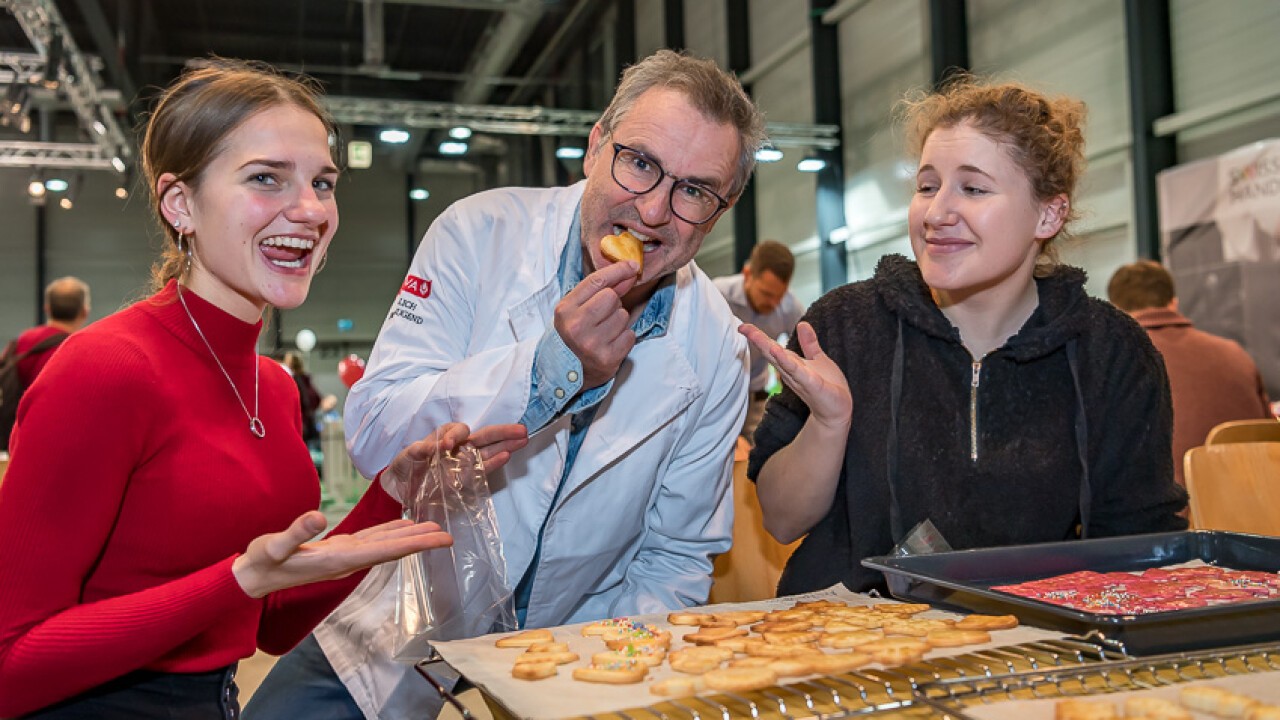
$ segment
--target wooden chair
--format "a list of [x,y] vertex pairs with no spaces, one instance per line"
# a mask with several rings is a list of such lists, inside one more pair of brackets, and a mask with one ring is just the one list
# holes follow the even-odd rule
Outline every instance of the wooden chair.
[[1212,445],[1230,443],[1272,442],[1280,442],[1280,420],[1272,419],[1252,419],[1224,422],[1214,427],[1209,433],[1205,441],[1205,445]]
[[1280,443],[1256,442],[1252,443],[1234,443],[1196,447],[1187,452],[1184,459],[1185,480],[1190,497],[1190,520],[1193,528],[1222,530],[1280,536]]

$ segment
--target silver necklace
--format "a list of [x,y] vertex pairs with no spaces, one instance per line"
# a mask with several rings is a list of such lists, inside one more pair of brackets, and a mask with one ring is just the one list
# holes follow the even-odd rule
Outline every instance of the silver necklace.
[[227,381],[249,420],[249,430],[255,437],[265,438],[265,428],[258,415],[259,407],[259,386],[258,379],[259,365],[256,353],[254,358],[255,378],[255,409],[251,415],[246,404],[228,372],[220,361],[209,342],[196,321],[185,301],[180,284],[176,287],[178,297],[188,317]]

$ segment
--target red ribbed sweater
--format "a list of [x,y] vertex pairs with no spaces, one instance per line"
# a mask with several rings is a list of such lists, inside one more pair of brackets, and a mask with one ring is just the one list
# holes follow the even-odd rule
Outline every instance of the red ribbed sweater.
[[[356,586],[364,574],[275,593],[261,600],[249,599],[231,574],[232,561],[256,536],[285,529],[298,515],[318,506],[318,480],[300,433],[300,406],[294,381],[274,362],[255,353],[261,323],[245,324],[184,289],[187,304],[252,410],[255,362],[260,371],[260,408],[267,435],[261,440],[249,434],[247,416],[179,303],[172,282],[165,290],[71,336],[20,401],[11,465],[0,487],[0,717],[20,716],[140,668],[176,672],[207,672],[251,655],[257,646],[276,655],[293,647]],[[349,532],[398,517],[401,509],[376,483],[335,532]]]

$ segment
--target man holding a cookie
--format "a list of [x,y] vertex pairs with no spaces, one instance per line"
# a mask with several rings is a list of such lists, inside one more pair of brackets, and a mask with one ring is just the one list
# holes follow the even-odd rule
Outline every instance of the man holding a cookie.
[[[754,153],[764,140],[763,118],[735,78],[708,61],[663,50],[629,68],[590,136],[581,183],[563,189],[502,188],[464,199],[446,210],[428,230],[376,343],[365,376],[352,390],[345,412],[348,445],[356,466],[366,473],[381,466],[421,431],[451,421],[525,424],[530,442],[490,478],[507,567],[522,627],[539,627],[688,607],[707,600],[713,556],[729,549],[732,524],[732,446],[747,410],[747,350],[734,317],[709,278],[691,262],[714,223],[736,201],[754,169]],[[246,710],[248,720],[301,717],[389,717],[440,706],[438,695],[407,665],[391,661],[395,591],[390,572],[374,572],[312,636],[277,664]]]

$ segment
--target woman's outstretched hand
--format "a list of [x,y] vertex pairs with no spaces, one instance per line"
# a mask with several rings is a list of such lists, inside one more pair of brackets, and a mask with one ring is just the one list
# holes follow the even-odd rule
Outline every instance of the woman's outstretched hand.
[[344,577],[360,570],[414,553],[452,544],[452,538],[435,523],[414,523],[408,520],[395,520],[350,534],[331,536],[312,541],[327,525],[324,515],[317,510],[300,515],[284,532],[265,534],[253,540],[245,552],[233,562],[233,573],[241,587],[250,597],[259,598],[276,591],[305,584]]
[[842,370],[822,350],[813,327],[807,322],[800,322],[796,329],[796,335],[804,356],[786,349],[753,325],[745,323],[739,327],[739,332],[764,353],[777,369],[782,379],[808,406],[815,421],[832,428],[848,428],[851,421],[853,402],[848,384]]

